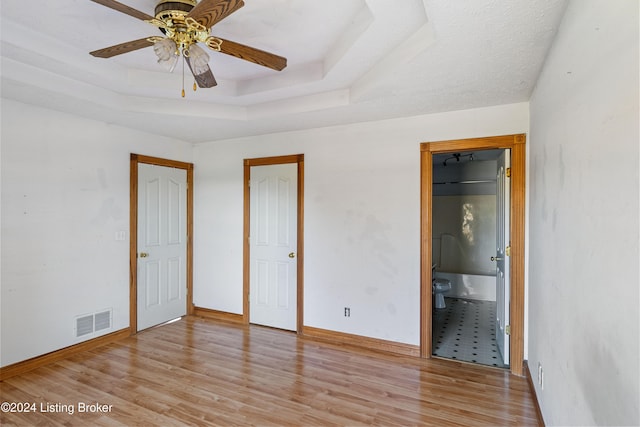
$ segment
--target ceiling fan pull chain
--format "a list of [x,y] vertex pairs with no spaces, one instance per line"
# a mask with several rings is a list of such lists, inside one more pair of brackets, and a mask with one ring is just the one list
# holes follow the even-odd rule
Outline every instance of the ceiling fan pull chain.
[[184,99],[185,95],[184,83],[185,65],[184,67],[185,61],[184,52],[183,50],[182,60],[183,58],[182,65],[182,96]]

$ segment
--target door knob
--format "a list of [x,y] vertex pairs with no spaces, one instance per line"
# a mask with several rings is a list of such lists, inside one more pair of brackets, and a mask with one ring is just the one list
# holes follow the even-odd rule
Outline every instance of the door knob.
[[295,257],[295,253],[293,252],[292,252],[288,254],[289,258],[293,258]]
[[145,252],[141,252],[140,254],[140,258],[144,258],[149,256],[149,254]]
[[491,260],[492,261],[500,261],[504,259],[500,257],[493,257],[492,255]]

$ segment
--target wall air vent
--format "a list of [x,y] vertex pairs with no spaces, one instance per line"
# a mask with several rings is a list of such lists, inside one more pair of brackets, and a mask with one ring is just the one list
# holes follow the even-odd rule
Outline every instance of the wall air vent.
[[109,329],[111,326],[111,310],[96,313],[94,318],[95,332],[100,331],[105,329]]
[[93,315],[89,315],[76,318],[76,337],[79,337],[90,334],[94,332],[93,320]]
[[76,323],[75,327],[76,337],[80,337],[111,328],[112,318],[112,310],[108,309],[100,312],[80,316],[76,317]]

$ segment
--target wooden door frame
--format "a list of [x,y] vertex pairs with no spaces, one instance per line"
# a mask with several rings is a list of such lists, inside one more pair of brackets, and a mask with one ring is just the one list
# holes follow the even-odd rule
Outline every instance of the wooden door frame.
[[130,311],[130,334],[134,336],[137,332],[137,248],[138,226],[138,167],[140,163],[186,170],[187,179],[186,208],[187,221],[186,228],[187,239],[186,244],[186,283],[187,287],[186,304],[186,315],[192,315],[194,311],[193,298],[193,195],[193,164],[189,163],[131,153],[130,158]]
[[246,324],[250,323],[249,299],[250,285],[250,243],[249,239],[250,227],[250,167],[297,163],[297,191],[297,315],[296,331],[299,335],[303,329],[304,277],[303,271],[304,263],[304,154],[270,157],[244,159],[244,201],[243,224],[243,306],[242,322]]
[[432,348],[432,245],[433,154],[440,153],[493,149],[511,149],[511,200],[510,227],[511,239],[510,322],[511,327],[510,342],[510,368],[512,373],[520,376],[524,375],[524,271],[525,245],[525,220],[526,138],[525,134],[498,136],[421,143],[421,296],[420,342],[421,358],[431,358]]

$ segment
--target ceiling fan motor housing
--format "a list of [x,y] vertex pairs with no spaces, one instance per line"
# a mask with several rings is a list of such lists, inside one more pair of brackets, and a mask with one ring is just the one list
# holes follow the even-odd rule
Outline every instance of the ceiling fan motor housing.
[[180,15],[184,16],[190,12],[196,4],[196,0],[161,0],[157,5],[155,9],[155,15],[157,19],[162,20],[166,18],[170,18],[176,15]]
[[[157,5],[155,9],[155,18],[165,23],[169,23],[179,31],[186,31],[187,27],[185,24],[185,17],[196,5],[196,0],[162,0]],[[159,29],[165,34],[168,32],[163,28]]]
[[196,0],[161,0],[157,5],[155,9],[155,18],[163,23],[168,27],[159,26],[160,31],[175,42],[177,46],[187,49],[193,44],[198,41],[205,41],[208,36],[208,31],[202,31],[201,29],[193,28],[186,22],[186,18],[189,13],[197,4]]

